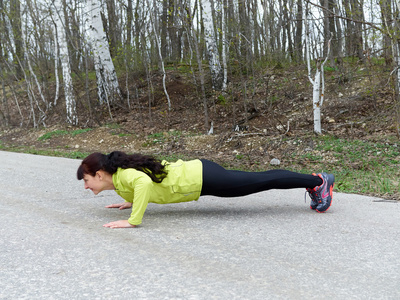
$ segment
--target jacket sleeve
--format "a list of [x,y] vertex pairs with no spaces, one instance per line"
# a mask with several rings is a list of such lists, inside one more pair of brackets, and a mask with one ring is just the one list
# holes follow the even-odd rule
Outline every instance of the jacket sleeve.
[[131,215],[128,221],[131,225],[138,225],[142,223],[142,219],[148,204],[151,195],[151,191],[153,186],[152,180],[146,174],[142,174],[144,175],[137,178],[132,182],[134,190],[134,195],[132,205],[132,210]]

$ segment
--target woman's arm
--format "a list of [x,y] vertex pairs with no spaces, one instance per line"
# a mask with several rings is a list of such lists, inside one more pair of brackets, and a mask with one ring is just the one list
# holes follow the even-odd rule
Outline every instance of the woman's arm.
[[105,207],[110,208],[116,208],[123,209],[127,208],[132,207],[132,211],[129,220],[121,220],[108,223],[103,225],[104,227],[113,228],[132,228],[141,223],[141,222],[149,200],[153,186],[151,179],[147,175],[142,172],[136,171],[137,172],[136,176],[129,176],[127,181],[123,182],[125,186],[132,187],[131,191],[133,194],[133,203],[129,202],[120,203],[108,205]]

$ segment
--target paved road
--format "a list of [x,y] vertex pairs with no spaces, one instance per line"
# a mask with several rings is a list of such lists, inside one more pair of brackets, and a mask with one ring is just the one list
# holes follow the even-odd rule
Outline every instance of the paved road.
[[103,208],[107,204],[121,201],[112,191],[95,196],[83,189],[83,183],[74,177],[80,161],[76,160],[4,152],[0,152],[0,250],[0,299],[400,299],[400,204],[392,202],[382,202],[375,198],[335,193],[334,204],[326,214],[317,214],[304,203],[304,190],[271,191],[236,199],[205,197],[196,202],[167,205],[149,204],[142,226],[134,229],[110,229],[101,227],[104,223],[128,217],[129,212]]

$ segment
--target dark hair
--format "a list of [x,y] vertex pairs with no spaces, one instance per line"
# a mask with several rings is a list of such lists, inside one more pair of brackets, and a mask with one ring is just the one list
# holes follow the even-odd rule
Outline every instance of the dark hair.
[[151,178],[153,182],[160,183],[167,176],[167,172],[165,171],[165,167],[159,160],[152,156],[137,154],[133,154],[129,155],[121,151],[114,151],[107,155],[97,152],[91,154],[83,160],[77,171],[77,176],[78,180],[82,180],[85,174],[95,176],[97,171],[102,170],[112,174],[116,172],[118,168],[124,168],[122,169],[133,168],[143,172]]

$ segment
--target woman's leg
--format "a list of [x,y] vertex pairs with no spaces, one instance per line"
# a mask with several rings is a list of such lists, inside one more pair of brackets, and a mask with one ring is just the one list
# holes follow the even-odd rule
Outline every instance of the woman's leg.
[[211,161],[202,159],[203,167],[203,185],[201,195],[212,195],[222,197],[234,197],[247,195],[271,189],[280,189],[303,188],[312,189],[322,184],[323,180],[318,176],[302,174],[284,170],[271,170],[263,172],[248,172],[231,170],[227,170],[219,165]]

